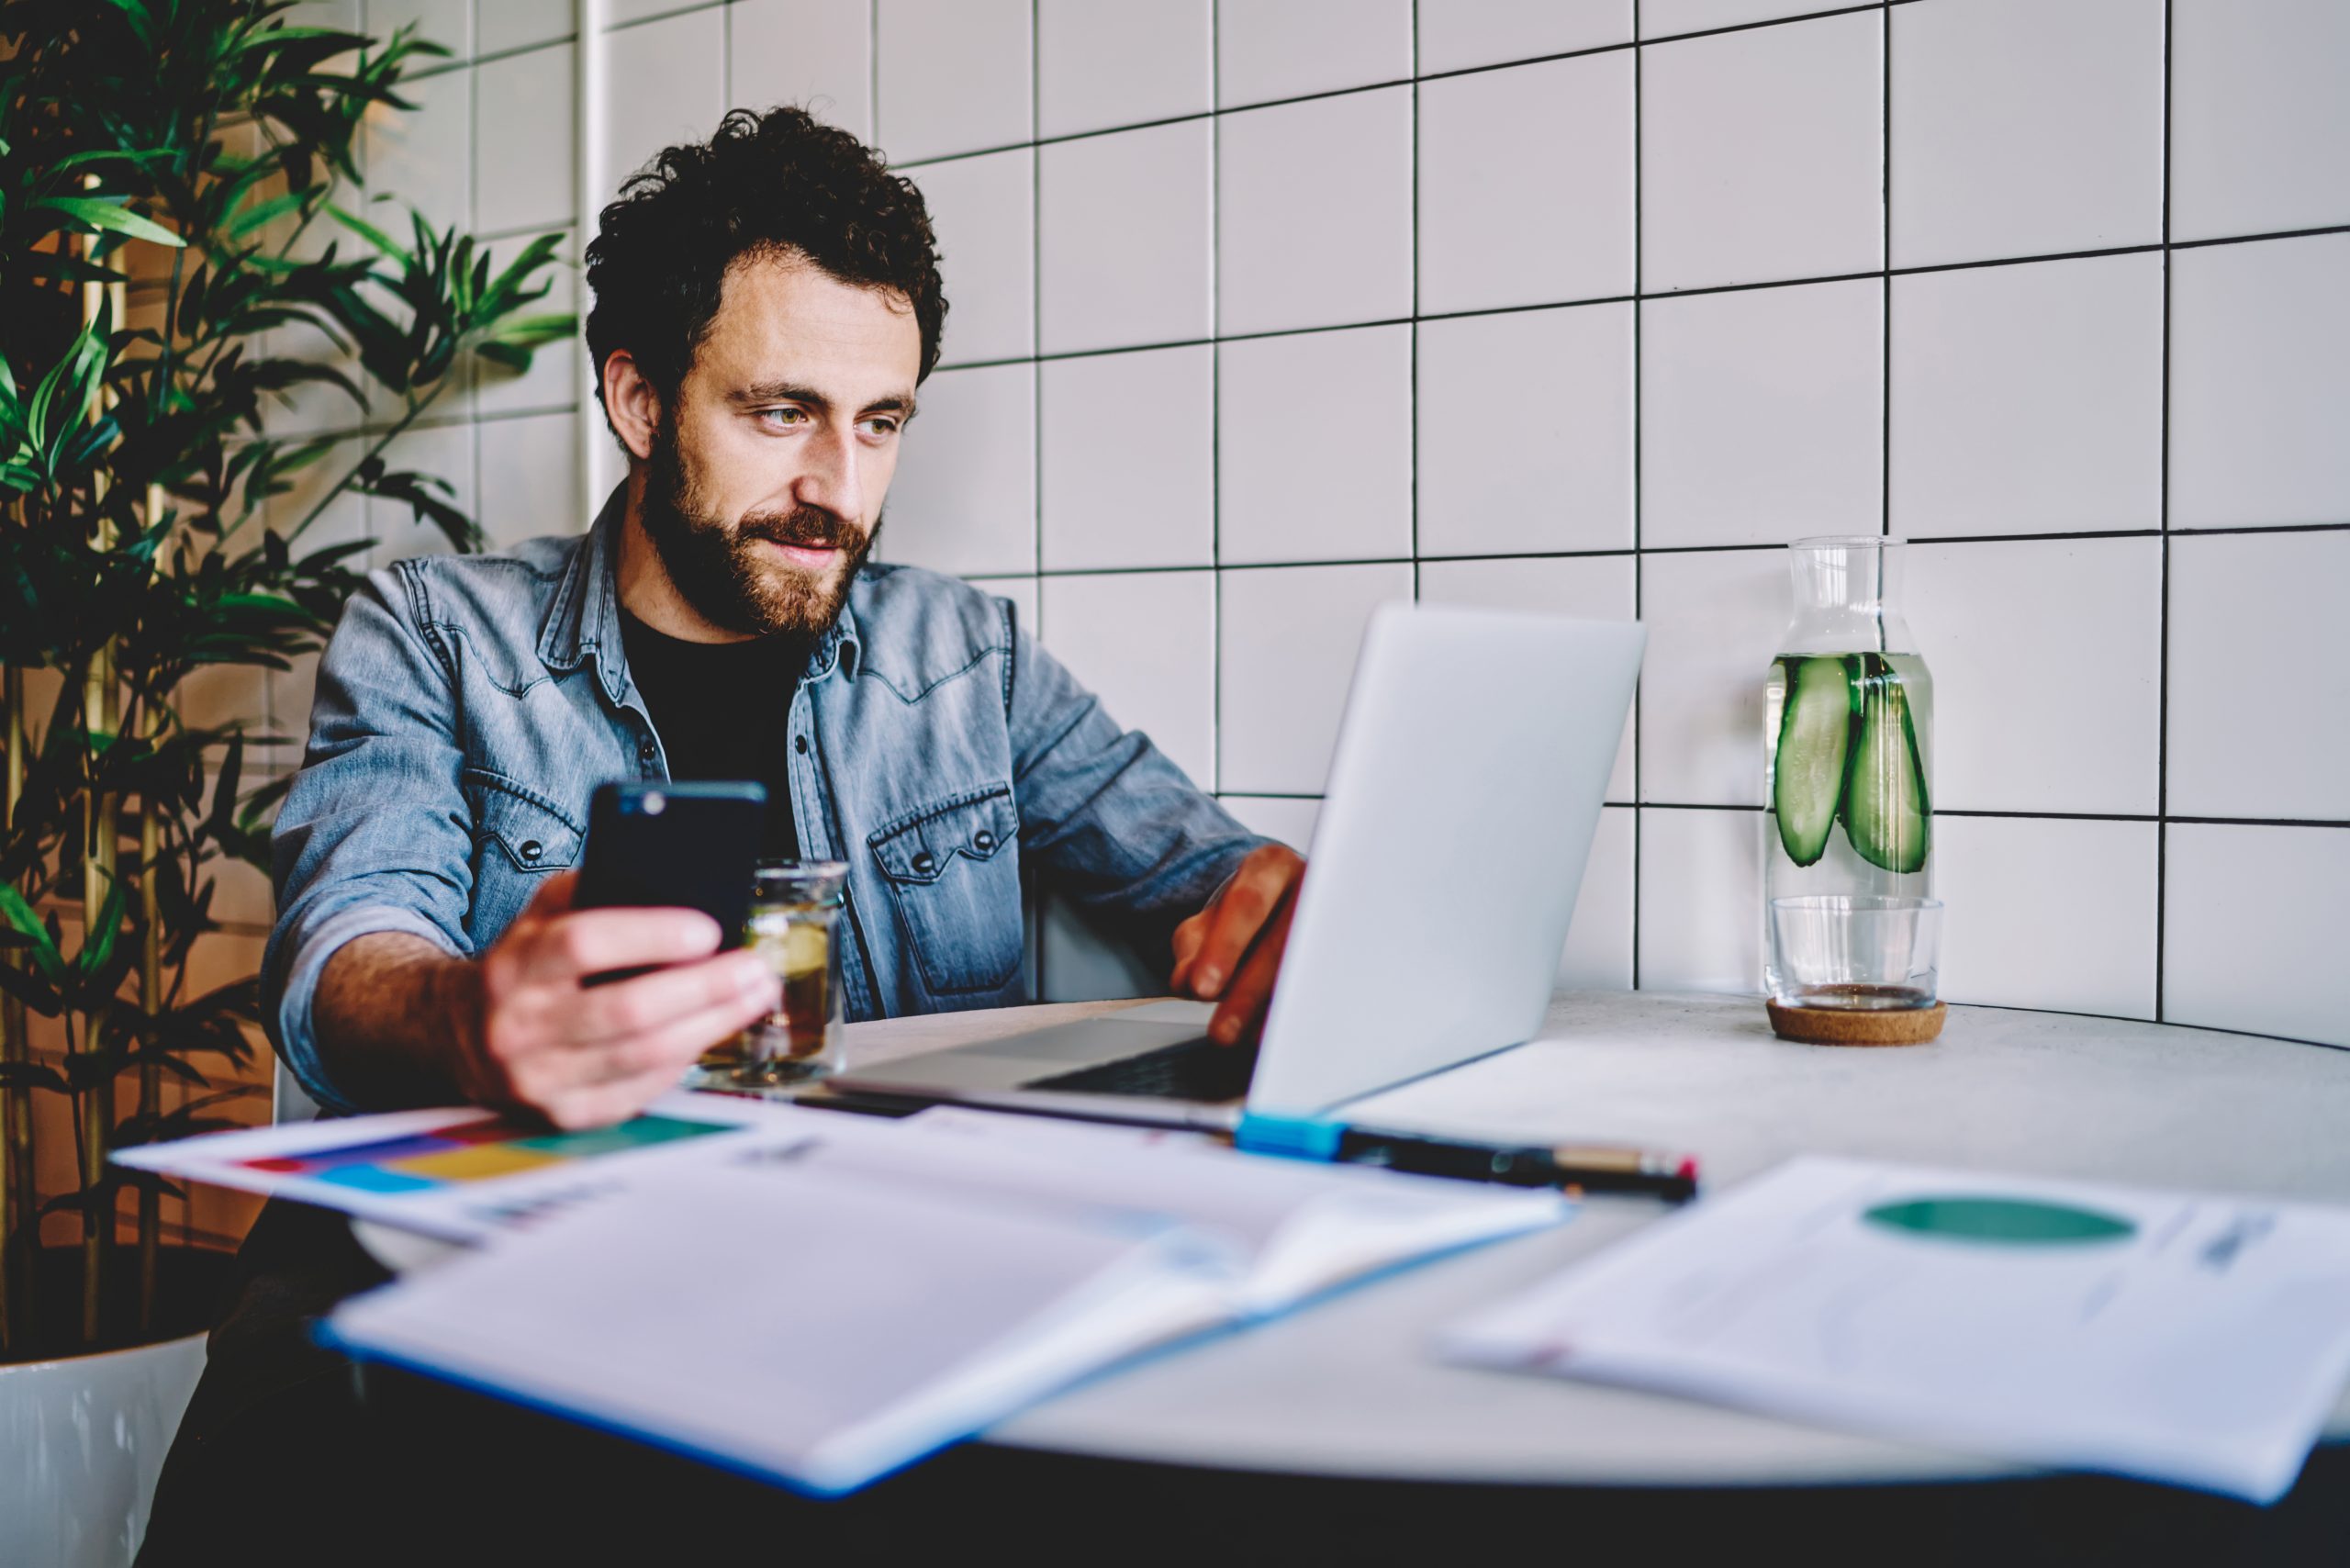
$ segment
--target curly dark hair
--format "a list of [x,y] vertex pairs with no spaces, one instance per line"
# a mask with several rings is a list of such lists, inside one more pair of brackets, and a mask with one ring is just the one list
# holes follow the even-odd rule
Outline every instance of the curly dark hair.
[[587,250],[587,278],[595,298],[585,327],[601,401],[603,367],[610,353],[625,348],[666,404],[675,397],[718,309],[726,274],[742,258],[765,254],[801,257],[843,283],[893,291],[910,300],[921,335],[921,377],[935,366],[946,311],[935,241],[924,198],[912,182],[891,174],[878,154],[845,130],[821,123],[799,106],[780,106],[761,114],[740,108],[727,114],[707,143],[669,146],[623,184],[621,196],[600,212],[598,235]]

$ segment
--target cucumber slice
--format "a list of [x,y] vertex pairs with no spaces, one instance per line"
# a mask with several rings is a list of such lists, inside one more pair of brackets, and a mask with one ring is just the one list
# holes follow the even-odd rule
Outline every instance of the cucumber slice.
[[1907,693],[1899,673],[1878,655],[1862,654],[1853,683],[1859,706],[1859,725],[1842,812],[1847,836],[1855,850],[1872,865],[1900,875],[1922,869],[1930,848],[1930,801]]
[[1773,767],[1773,801],[1783,846],[1797,867],[1816,864],[1827,850],[1844,790],[1852,732],[1853,688],[1844,659],[1838,657],[1787,657],[1781,660],[1786,670],[1785,706]]

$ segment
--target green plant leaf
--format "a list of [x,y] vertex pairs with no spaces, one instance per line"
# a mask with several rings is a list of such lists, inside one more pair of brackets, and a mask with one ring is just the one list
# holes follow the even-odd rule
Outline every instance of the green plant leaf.
[[185,248],[185,239],[169,230],[117,204],[97,197],[50,196],[35,204],[36,208],[46,208],[62,212],[94,230],[110,231],[173,248]]
[[65,1057],[60,1069],[70,1088],[77,1092],[106,1088],[120,1073],[121,1066],[118,1053],[92,1050],[83,1050]]
[[85,933],[83,949],[76,955],[75,969],[79,975],[85,978],[101,974],[109,964],[123,927],[129,885],[119,877],[113,879],[102,903],[95,926]]
[[301,207],[306,200],[305,193],[289,191],[241,210],[229,219],[219,230],[223,238],[237,238],[263,227],[278,218]]
[[0,916],[5,916],[10,927],[28,939],[39,970],[53,981],[63,981],[65,968],[53,934],[16,887],[0,882]]
[[359,236],[388,259],[406,263],[411,260],[409,252],[402,248],[384,231],[338,205],[330,204],[325,209],[330,217]]
[[0,1062],[0,1089],[30,1088],[62,1093],[71,1092],[68,1081],[55,1069],[40,1064],[23,1061]]
[[[55,1017],[62,1007],[62,999],[54,987],[38,975],[7,962],[0,962],[0,991],[20,1002],[31,1012],[44,1017]],[[11,945],[20,944],[24,940],[11,932]]]
[[543,343],[557,342],[579,330],[579,317],[570,310],[547,310],[532,316],[515,316],[499,322],[490,336],[504,343],[526,343],[533,347]]
[[[108,1177],[118,1193],[122,1189],[155,1193],[164,1196],[185,1197],[185,1186],[160,1172],[126,1166],[109,1165]],[[154,1137],[144,1137],[128,1129],[128,1123],[118,1126],[109,1144],[110,1148],[132,1147],[138,1144],[160,1140]],[[217,1125],[198,1126],[191,1125],[186,1131],[176,1131],[170,1135],[173,1138],[205,1131],[242,1128],[245,1124],[226,1121],[220,1118],[194,1119]]]

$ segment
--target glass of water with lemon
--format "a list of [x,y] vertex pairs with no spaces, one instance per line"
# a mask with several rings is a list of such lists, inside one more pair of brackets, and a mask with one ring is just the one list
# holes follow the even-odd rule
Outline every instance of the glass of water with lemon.
[[816,1079],[838,1065],[844,1009],[836,931],[847,867],[833,861],[770,861],[758,866],[743,945],[769,963],[782,983],[778,1009],[736,1036],[715,1047],[700,1058],[700,1081],[714,1086],[772,1087]]

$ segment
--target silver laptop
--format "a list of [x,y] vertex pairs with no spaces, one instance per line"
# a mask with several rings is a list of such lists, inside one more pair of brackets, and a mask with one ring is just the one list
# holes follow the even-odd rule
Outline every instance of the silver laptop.
[[1279,981],[1258,1050],[1216,1046],[1203,1036],[1211,1004],[1179,1001],[862,1067],[832,1080],[834,1090],[1173,1126],[1231,1126],[1240,1111],[1302,1117],[1532,1038],[1543,1018],[1637,678],[1645,634],[1639,624],[1399,603],[1374,613],[1359,655]]

